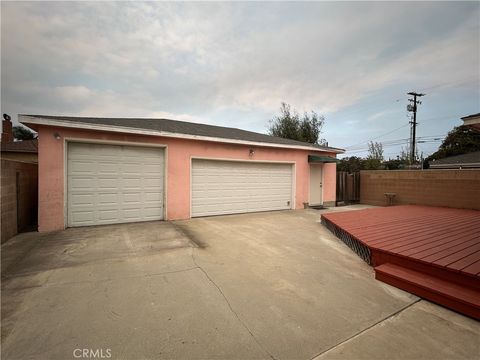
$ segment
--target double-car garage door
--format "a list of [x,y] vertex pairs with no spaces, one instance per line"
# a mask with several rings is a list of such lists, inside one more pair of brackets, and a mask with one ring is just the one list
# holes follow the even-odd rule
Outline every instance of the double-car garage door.
[[[67,149],[67,226],[82,226],[156,220],[164,219],[165,181],[165,157],[163,148],[69,142]],[[191,217],[288,209],[292,208],[292,194],[293,164],[207,160],[193,159],[192,163],[191,176]]]
[[292,209],[292,181],[293,177],[292,170],[292,164],[249,162],[198,160],[193,159],[192,164],[192,186],[191,213],[192,217],[203,216],[275,210]]

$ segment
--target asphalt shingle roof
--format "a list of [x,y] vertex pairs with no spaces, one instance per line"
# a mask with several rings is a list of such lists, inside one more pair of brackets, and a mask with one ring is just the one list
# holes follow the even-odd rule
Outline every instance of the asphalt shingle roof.
[[[294,140],[286,139],[240,129],[196,123],[175,120],[165,119],[133,118],[110,118],[88,117],[51,116],[47,115],[23,115],[30,117],[42,119],[53,120],[76,123],[105,125],[115,127],[124,127],[132,129],[141,129],[189,135],[202,136],[236,140],[298,146],[306,146],[318,148],[320,150],[343,152],[341,149],[311,144]],[[29,121],[22,121],[27,124]]]
[[471,118],[475,118],[480,116],[480,113],[476,113],[476,114],[469,115],[461,118],[462,120],[466,120]]
[[474,152],[460,155],[452,156],[441,159],[440,159],[433,161],[429,161],[430,165],[436,165],[459,164],[471,164],[476,163],[480,164],[480,151],[476,151],[478,152]]

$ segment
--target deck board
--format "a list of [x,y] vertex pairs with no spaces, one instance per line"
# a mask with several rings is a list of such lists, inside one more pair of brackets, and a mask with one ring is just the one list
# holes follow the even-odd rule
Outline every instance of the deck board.
[[[419,295],[429,297],[431,301],[435,301],[471,316],[476,317],[480,310],[478,303],[474,304],[474,309],[465,309],[461,303],[463,294],[471,292],[480,299],[480,211],[472,210],[410,205],[395,206],[354,211],[326,213],[322,215],[322,221],[366,261],[373,265],[376,269],[385,264],[385,269],[390,269],[391,274],[379,273],[380,278],[384,278],[394,285],[413,292],[417,291]],[[406,274],[404,279],[394,278],[393,273],[404,274],[410,273],[410,277],[415,276],[419,284],[423,282],[425,287],[412,285]],[[451,299],[452,292],[458,294],[458,303]],[[358,253],[362,246],[368,249]],[[359,243],[351,245],[351,241]]]
[[[480,245],[480,212],[475,210],[459,209],[410,205],[402,205],[382,208],[375,208],[356,211],[327,213],[322,216],[334,223],[362,243],[371,248],[412,258],[417,261],[433,264],[461,272],[465,268],[477,269],[474,263],[480,260],[476,254]],[[469,276],[473,273],[468,271]]]
[[[401,252],[402,255],[409,255],[415,258],[420,259],[424,261],[434,261],[439,259],[443,257],[444,251],[450,252],[462,250],[479,242],[477,236],[473,236],[467,240],[463,239],[455,240],[457,241],[447,242],[442,245],[438,246],[433,246],[425,250],[421,250],[414,253],[410,252],[409,253]],[[411,249],[412,252],[416,249]]]

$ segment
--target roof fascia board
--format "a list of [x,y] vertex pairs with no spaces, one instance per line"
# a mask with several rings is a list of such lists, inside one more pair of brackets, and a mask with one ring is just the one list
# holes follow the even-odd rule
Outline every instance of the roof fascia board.
[[316,147],[269,143],[214,137],[195,135],[168,132],[117,126],[110,126],[99,124],[89,124],[78,122],[55,120],[25,115],[19,115],[19,121],[23,124],[31,124],[49,126],[54,126],[72,128],[103,131],[125,133],[137,134],[153,136],[157,136],[186,139],[195,140],[247,145],[280,148],[285,148],[334,153],[343,153],[343,149],[320,149]]

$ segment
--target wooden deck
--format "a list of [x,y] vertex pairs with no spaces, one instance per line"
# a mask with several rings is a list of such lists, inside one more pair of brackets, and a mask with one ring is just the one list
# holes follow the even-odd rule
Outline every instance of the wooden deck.
[[376,278],[383,281],[475,318],[480,319],[480,211],[471,210],[409,205],[322,214],[322,223],[326,226],[375,268]]

